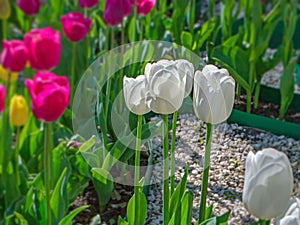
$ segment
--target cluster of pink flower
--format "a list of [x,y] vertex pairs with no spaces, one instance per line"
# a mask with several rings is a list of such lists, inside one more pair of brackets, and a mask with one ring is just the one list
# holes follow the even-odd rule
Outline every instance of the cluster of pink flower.
[[[157,0],[106,0],[105,5],[104,15],[103,16],[105,23],[111,26],[115,26],[121,23],[126,16],[130,15],[131,11],[132,11],[132,7],[136,5],[137,9],[137,13],[140,15],[146,15],[151,12]],[[115,10],[118,8],[120,10]]]
[[[10,72],[21,72],[25,67],[28,61],[31,68],[38,71],[35,75],[33,80],[27,79],[25,80],[25,84],[33,101],[31,105],[33,113],[37,119],[48,122],[54,121],[60,117],[69,103],[69,84],[67,78],[62,76],[58,76],[50,72],[48,72],[59,64],[61,50],[60,37],[60,33],[49,27],[41,29],[35,29],[26,34],[24,38],[24,42],[19,40],[14,40],[8,41],[4,40],[2,44],[3,48],[0,58],[1,65]],[[1,103],[0,110],[3,110],[5,98],[5,91],[2,85],[0,92]]]
[[[18,40],[3,40],[2,45],[2,52],[0,56],[0,65],[10,72],[22,72],[28,63],[31,68],[38,71],[32,80],[26,78],[25,85],[28,90],[32,100],[32,110],[36,118],[48,122],[54,121],[60,117],[69,103],[69,94],[70,92],[69,83],[66,77],[55,75],[50,71],[59,65],[61,50],[60,33],[49,27],[41,29],[34,29],[24,35],[24,41]],[[156,0],[105,0],[105,8],[103,16],[105,22],[110,26],[115,26],[121,23],[126,16],[130,15],[133,7],[136,6],[138,15],[146,15],[152,10],[155,4]],[[92,22],[90,18],[85,18],[80,12],[70,12],[60,18],[64,34],[69,41],[74,42],[78,42],[84,39],[90,29]],[[42,0],[19,0],[17,5],[27,16],[32,16],[38,13],[41,6]],[[92,8],[98,5],[98,0],[78,0],[80,8]],[[0,112],[3,111],[5,97],[5,88],[0,85]]]

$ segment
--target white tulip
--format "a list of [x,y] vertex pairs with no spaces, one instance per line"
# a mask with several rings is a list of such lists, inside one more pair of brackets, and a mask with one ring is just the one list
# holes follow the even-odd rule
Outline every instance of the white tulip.
[[149,112],[150,110],[146,102],[146,91],[147,91],[146,87],[145,76],[141,75],[135,78],[129,78],[125,76],[124,75],[123,82],[123,92],[126,105],[130,111],[138,115],[142,115]]
[[181,106],[183,102],[185,96],[186,76],[183,76],[178,69],[176,63],[166,60],[162,60],[152,64],[148,63],[145,69],[146,85],[148,90],[147,97],[148,105],[151,110],[157,113],[164,114],[169,114],[173,113],[178,110]]
[[289,205],[288,208],[284,214],[284,215],[277,219],[276,218],[275,225],[300,225],[300,199],[290,199]]
[[[171,67],[171,68],[175,66],[180,76],[185,82],[185,96],[183,97],[187,97],[191,92],[193,86],[194,74],[194,68],[193,64],[188,61],[184,59],[172,60],[166,60],[164,59],[157,62],[158,63],[161,65],[162,65],[167,69]],[[150,69],[148,68],[146,67],[146,69]]]
[[226,69],[219,69],[213,65],[206,65],[202,71],[196,71],[194,78],[194,91],[193,100],[194,110],[198,118],[206,123],[217,124],[221,123],[228,119],[232,111],[234,102],[235,92],[235,82]]
[[244,205],[251,214],[261,219],[269,219],[274,218],[282,214],[287,209],[292,192],[293,184],[293,176],[291,167],[287,155],[272,148],[266,148],[254,155],[251,151],[248,155],[246,160],[245,183],[244,181],[243,199]]

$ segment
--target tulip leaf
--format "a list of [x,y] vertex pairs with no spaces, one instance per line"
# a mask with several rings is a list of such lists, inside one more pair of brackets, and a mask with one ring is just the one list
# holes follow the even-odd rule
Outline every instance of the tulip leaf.
[[183,176],[176,189],[172,195],[170,200],[170,204],[169,208],[170,212],[170,218],[174,217],[173,216],[174,213],[175,215],[178,206],[180,203],[186,190],[186,186],[188,174],[188,166],[186,166],[185,172]]
[[294,93],[294,84],[295,82],[294,77],[294,73],[296,65],[296,61],[294,59],[294,61],[287,65],[287,67],[285,68],[281,77],[280,84],[281,101],[280,110],[280,118],[283,118],[284,115],[288,109],[289,106],[293,99]]
[[228,221],[227,223],[230,213],[230,211],[227,212],[223,214],[223,215],[211,218],[206,220],[199,224],[202,225],[227,225]]
[[211,18],[211,19],[205,22],[201,27],[201,28],[196,34],[195,40],[198,40],[197,47],[198,49],[202,48],[203,45],[214,31],[216,30],[216,27],[217,23],[215,18]]
[[175,211],[172,215],[172,217],[169,222],[169,225],[184,225],[191,224],[192,215],[193,201],[193,195],[192,191],[188,190],[184,193],[184,194],[181,200],[177,206]]
[[[136,193],[132,196],[128,203],[127,210],[127,215],[129,224],[144,225],[145,223],[146,218],[147,214],[147,202],[145,194],[139,188],[138,196],[139,194],[139,207],[135,207],[135,199]],[[138,221],[135,221],[135,213],[138,213]]]
[[72,211],[60,221],[58,225],[72,225],[72,221],[76,215],[77,215],[81,212],[89,207],[90,206],[82,206],[80,207],[79,207],[75,209]]
[[129,223],[119,216],[118,219],[118,225],[129,225]]
[[66,188],[67,184],[68,176],[66,176],[67,172],[67,168],[66,168],[62,171],[61,175],[58,180],[51,195],[50,203],[51,207],[55,220],[56,221],[58,222],[64,216],[68,209],[67,194],[67,190]]
[[181,34],[181,41],[182,45],[191,50],[192,49],[193,41],[193,35],[189,32],[183,31]]
[[92,180],[96,190],[99,202],[99,205],[102,210],[109,201],[111,197],[111,194],[114,188],[113,179],[113,178],[110,173],[106,170],[102,168],[94,168],[91,170],[92,174]]
[[249,80],[249,75],[250,71],[249,64],[249,54],[245,51],[238,47],[239,46],[230,47],[223,45],[222,45],[213,49],[212,54],[212,58],[218,62],[221,66],[225,67],[234,78],[244,89],[248,90],[252,90],[248,82]]

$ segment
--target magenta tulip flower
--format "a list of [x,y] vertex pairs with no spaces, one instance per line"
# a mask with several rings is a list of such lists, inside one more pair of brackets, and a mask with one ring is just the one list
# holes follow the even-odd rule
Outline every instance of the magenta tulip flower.
[[17,5],[25,14],[30,16],[35,15],[38,13],[40,8],[41,4],[40,0],[20,0],[17,4]]
[[105,8],[103,18],[105,23],[109,25],[110,26],[115,26],[122,23],[123,19],[127,16],[130,15],[132,7],[132,3],[131,0],[106,0],[105,3]]
[[138,14],[141,15],[145,16],[146,15],[151,12],[155,5],[156,1],[157,0],[138,0],[137,11]]
[[39,72],[35,75],[33,80],[27,79],[25,81],[25,85],[28,90],[32,100],[31,106],[34,116],[39,120],[47,122],[52,122],[56,120],[63,114],[69,103],[69,98],[70,90],[69,83],[67,77],[62,76],[58,76],[50,72]]
[[84,18],[84,17],[81,13],[75,12],[71,12],[61,17],[61,21],[64,33],[67,38],[72,42],[77,42],[83,40],[88,32],[91,26],[92,21],[88,18]]
[[82,8],[92,8],[98,5],[98,0],[79,0],[79,6]]
[[56,67],[59,63],[61,51],[60,34],[59,32],[48,27],[41,29],[35,29],[31,31],[25,35],[25,43],[28,49],[29,55],[29,60],[31,68],[38,70],[50,70]]
[[3,111],[5,102],[5,89],[3,85],[0,85],[0,113]]
[[3,48],[2,53],[0,57],[0,64],[5,68],[13,72],[21,72],[24,68],[28,59],[28,51],[26,46],[23,41],[18,40],[14,40],[10,41],[3,40],[2,47]]

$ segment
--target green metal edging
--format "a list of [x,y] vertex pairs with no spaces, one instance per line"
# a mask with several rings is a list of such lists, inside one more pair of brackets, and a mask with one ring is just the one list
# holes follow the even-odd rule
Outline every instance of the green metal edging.
[[296,139],[300,139],[300,124],[292,123],[279,120],[257,115],[244,112],[237,110],[233,110],[231,115],[227,121],[229,123],[237,123],[240,125],[252,127],[268,131],[274,134],[287,136]]

